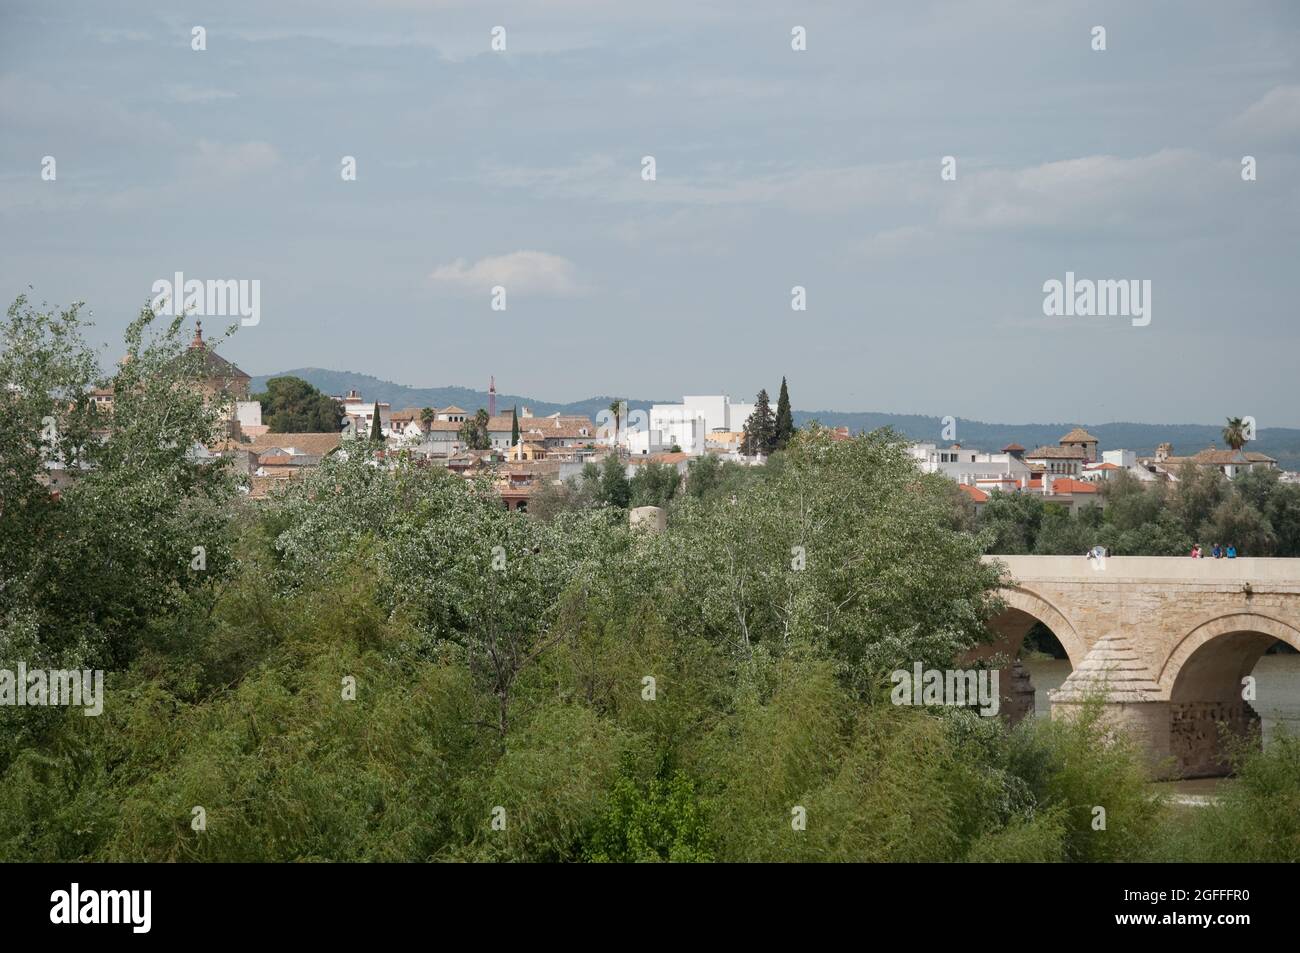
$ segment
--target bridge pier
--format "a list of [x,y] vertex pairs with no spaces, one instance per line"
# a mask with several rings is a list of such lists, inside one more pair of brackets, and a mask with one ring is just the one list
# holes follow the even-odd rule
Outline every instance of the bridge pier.
[[1230,768],[1224,748],[1223,731],[1242,741],[1261,723],[1259,716],[1248,702],[1238,699],[1234,701],[1210,701],[1170,703],[1170,752],[1175,761],[1177,775],[1182,778],[1214,777],[1226,774]]
[[1128,638],[1119,634],[1111,634],[1099,640],[1052,697],[1052,718],[1071,718],[1080,716],[1089,705],[1100,705],[1102,721],[1113,729],[1126,733],[1144,750],[1153,775],[1161,779],[1177,776],[1177,765],[1172,762],[1171,703],[1161,697],[1160,688]]

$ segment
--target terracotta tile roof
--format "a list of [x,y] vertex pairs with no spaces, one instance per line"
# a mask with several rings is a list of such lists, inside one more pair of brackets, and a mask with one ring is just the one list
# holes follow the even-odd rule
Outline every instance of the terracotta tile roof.
[[521,438],[526,439],[546,438],[555,439],[587,439],[595,437],[596,427],[588,418],[576,416],[550,418],[520,418],[520,426]]
[[987,502],[989,498],[989,494],[975,487],[964,484],[958,484],[958,488],[964,492],[971,500],[977,503]]
[[1059,443],[1076,442],[1098,442],[1098,438],[1090,434],[1084,429],[1077,427],[1060,439]]
[[309,433],[265,433],[246,448],[256,453],[277,448],[284,449],[292,449],[302,453],[324,456],[340,447],[341,432]]
[[635,465],[654,463],[667,464],[676,466],[690,459],[690,455],[684,451],[675,453],[665,452],[631,457],[629,462]]
[[1105,461],[1104,463],[1094,464],[1086,466],[1085,469],[1094,471],[1101,470],[1118,470],[1122,468],[1119,466]]
[[1000,452],[1021,452],[1025,451],[1025,448],[1017,443],[1012,443],[1002,448]]
[[1221,450],[1214,448],[1207,448],[1189,459],[1198,464],[1221,465],[1260,462],[1277,462],[1272,458],[1261,453],[1227,450]]
[[1025,458],[1040,459],[1084,459],[1085,455],[1083,449],[1078,447],[1043,446],[1025,454]]
[[[1050,481],[1052,495],[1077,494],[1096,494],[1098,490],[1097,486],[1090,482],[1063,477],[1058,477]],[[1033,489],[1042,489],[1042,479],[1030,481],[1029,487]]]

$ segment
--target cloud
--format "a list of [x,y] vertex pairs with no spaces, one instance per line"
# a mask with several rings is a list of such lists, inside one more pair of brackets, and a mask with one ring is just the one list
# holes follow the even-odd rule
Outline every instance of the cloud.
[[176,134],[172,126],[151,113],[129,110],[116,101],[94,92],[66,91],[45,82],[10,73],[0,76],[0,125],[10,136],[16,130],[48,140],[52,134],[80,141],[115,143],[148,141],[155,142],[173,140]]
[[859,253],[867,257],[890,257],[925,248],[932,243],[934,236],[930,228],[908,225],[876,232],[855,244],[854,249]]
[[436,267],[428,277],[435,287],[453,294],[468,295],[488,294],[493,286],[502,285],[510,293],[558,297],[576,297],[587,291],[577,279],[575,265],[564,257],[540,251],[521,250],[499,256],[483,258],[471,264],[462,258]]
[[95,36],[99,42],[106,44],[115,44],[121,42],[146,42],[153,39],[150,33],[142,30],[122,28],[101,28],[94,31]]
[[495,187],[524,189],[535,196],[569,199],[574,198],[615,203],[650,203],[692,206],[757,205],[781,207],[801,212],[834,212],[850,207],[900,205],[919,198],[926,190],[921,184],[934,163],[904,162],[842,166],[762,166],[753,169],[748,163],[711,163],[695,170],[681,170],[671,158],[656,157],[657,180],[649,183],[641,178],[641,155],[630,155],[618,160],[608,154],[595,154],[558,166],[506,166],[489,164],[482,167],[477,180]]
[[1085,228],[1127,226],[1157,226],[1179,221],[1186,210],[1203,204],[1204,197],[1218,180],[1227,181],[1228,170],[1206,156],[1184,150],[1163,150],[1149,155],[1130,158],[1100,155],[1053,161],[1019,169],[977,171],[963,176],[943,189],[939,224],[959,229],[986,230],[1062,227]]
[[186,159],[185,178],[200,181],[240,179],[269,170],[280,163],[280,156],[274,145],[261,141],[250,141],[232,145],[201,139],[198,143],[197,152]]
[[263,182],[270,183],[270,177],[264,174],[281,164],[281,156],[274,146],[261,140],[230,144],[200,139],[193,150],[178,157],[175,176],[169,181],[150,184],[136,184],[95,197],[92,203],[113,210],[142,208],[185,201],[198,191],[211,196],[219,194],[234,195],[248,191],[251,180],[256,181],[259,175]]
[[212,88],[199,88],[186,84],[170,86],[167,90],[167,97],[170,101],[183,104],[204,103],[228,99],[238,98],[238,94],[232,91]]
[[1230,128],[1235,132],[1268,141],[1286,140],[1300,134],[1300,85],[1284,85],[1275,87],[1249,106],[1230,124]]

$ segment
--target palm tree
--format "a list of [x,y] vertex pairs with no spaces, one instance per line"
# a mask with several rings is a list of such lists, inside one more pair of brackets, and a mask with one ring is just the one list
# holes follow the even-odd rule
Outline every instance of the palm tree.
[[1231,450],[1240,451],[1247,441],[1247,426],[1242,417],[1227,418],[1227,425],[1222,431],[1222,436],[1224,441]]
[[613,415],[614,419],[614,445],[618,446],[618,439],[621,409],[621,401],[615,398],[608,407]]
[[436,415],[434,409],[430,407],[424,407],[421,412],[421,420],[425,430],[427,432]]

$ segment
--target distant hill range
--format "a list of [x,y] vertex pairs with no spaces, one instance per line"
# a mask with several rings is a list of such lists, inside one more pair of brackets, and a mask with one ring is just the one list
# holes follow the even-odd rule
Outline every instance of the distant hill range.
[[[1057,423],[996,424],[957,418],[956,443],[992,452],[1015,441],[1030,450],[1043,445],[1054,445],[1071,429],[1080,425],[1098,438],[1101,449],[1128,448],[1150,456],[1160,442],[1170,442],[1178,455],[1190,455],[1211,446],[1222,448],[1221,424],[1172,424],[1116,423],[1092,424],[1074,421]],[[252,378],[251,386],[254,391],[264,390],[269,377],[294,376],[304,379],[327,394],[342,395],[355,388],[365,399],[389,402],[393,408],[458,406],[471,413],[488,404],[488,392],[464,387],[419,388],[405,386],[362,373],[314,368],[301,368]],[[795,411],[796,426],[815,419],[827,427],[847,426],[853,432],[889,427],[915,441],[942,443],[943,422],[939,417],[867,412]],[[498,413],[517,405],[542,416],[554,413],[583,414],[593,419],[615,399],[608,394],[568,403],[553,403],[522,395],[497,393]],[[1246,449],[1273,456],[1285,470],[1300,470],[1300,428],[1262,428]],[[673,403],[676,399],[645,400],[626,398],[629,408],[647,410],[652,403]]]

